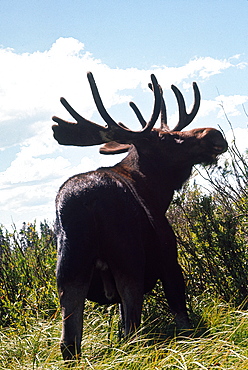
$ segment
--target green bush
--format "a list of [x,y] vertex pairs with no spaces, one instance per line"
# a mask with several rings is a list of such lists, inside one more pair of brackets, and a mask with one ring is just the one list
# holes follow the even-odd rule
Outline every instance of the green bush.
[[199,186],[186,184],[183,190],[177,194],[172,203],[168,215],[178,239],[180,258],[185,274],[189,296],[194,297],[207,290],[227,301],[232,301],[238,305],[247,299],[248,291],[248,204],[248,169],[247,154],[242,155],[238,150],[234,141],[233,145],[229,149],[229,157],[222,166],[204,169],[200,170],[202,175],[208,183],[205,189]]
[[226,210],[225,206],[218,203],[217,198],[213,195],[204,195],[199,192],[198,188],[194,188],[179,196],[173,201],[173,210],[170,211],[170,216],[178,239],[180,260],[185,273],[189,295],[193,297],[203,293],[206,289],[216,295],[221,297],[226,301],[235,301],[238,305],[247,297],[248,291],[248,278],[247,273],[248,267],[247,236],[247,216],[238,214],[235,208]]
[[40,234],[37,232],[35,224],[23,224],[22,228],[19,232],[15,229],[11,234],[1,226],[0,229],[0,326],[7,326],[15,324],[25,325],[26,321],[33,317],[45,317],[49,316],[57,310],[58,305],[56,293],[55,279],[56,250],[55,246],[53,232],[46,222],[40,224]]

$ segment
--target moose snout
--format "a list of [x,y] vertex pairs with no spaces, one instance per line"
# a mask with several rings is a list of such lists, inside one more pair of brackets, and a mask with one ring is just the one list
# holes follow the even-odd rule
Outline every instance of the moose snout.
[[[222,132],[217,131],[216,134],[216,139],[214,141],[213,145],[213,149],[216,154],[221,154],[227,151],[228,147],[228,145],[227,141],[226,141],[221,133]],[[221,136],[218,140],[217,135],[217,134],[221,135]]]
[[227,151],[228,147],[228,143],[227,142],[220,131],[216,129],[211,128],[207,128],[203,130],[202,135],[201,135],[203,140],[207,142],[210,147],[212,147],[213,154],[219,155]]
[[213,148],[216,154],[221,154],[227,151],[228,147],[228,146],[225,140],[224,139],[225,143],[224,144],[224,141],[222,145],[217,144],[219,145],[214,145]]

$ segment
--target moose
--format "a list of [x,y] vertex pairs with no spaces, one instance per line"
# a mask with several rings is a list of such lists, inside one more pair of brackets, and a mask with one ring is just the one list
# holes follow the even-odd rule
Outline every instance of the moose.
[[[174,193],[190,176],[193,165],[202,163],[213,164],[219,155],[227,150],[227,143],[220,131],[212,128],[200,128],[181,132],[196,116],[200,103],[200,93],[196,83],[193,83],[194,103],[191,112],[187,113],[183,96],[176,86],[171,87],[176,97],[179,111],[179,120],[174,129],[170,130],[167,124],[166,109],[162,89],[153,74],[149,86],[154,94],[154,105],[152,114],[148,123],[143,117],[137,106],[133,102],[129,103],[143,128],[138,131],[131,130],[122,123],[115,122],[105,109],[92,74],[88,72],[87,76],[98,112],[107,125],[103,126],[92,122],[79,115],[63,97],[60,101],[76,122],[69,122],[57,117],[51,118],[57,123],[53,126],[54,138],[62,145],[86,146],[101,145],[99,153],[106,154],[129,153],[119,163],[111,167],[104,167],[69,178],[60,188],[56,198],[56,231],[58,255],[56,276],[63,321],[62,328],[61,349],[64,360],[73,360],[80,357],[83,325],[83,312],[86,299],[103,304],[119,303],[125,337],[137,330],[141,322],[141,314],[144,294],[151,291],[159,279],[162,284],[169,307],[175,318],[176,325],[179,331],[190,329],[191,325],[186,307],[184,278],[178,262],[176,237],[165,215]],[[161,119],[160,128],[153,128],[160,115]]]

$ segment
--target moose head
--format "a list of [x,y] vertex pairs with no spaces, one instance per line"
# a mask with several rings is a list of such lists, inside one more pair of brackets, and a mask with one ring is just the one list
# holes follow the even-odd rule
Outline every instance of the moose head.
[[[65,99],[61,98],[62,104],[77,122],[71,123],[57,117],[52,117],[56,124],[53,128],[55,138],[61,145],[89,146],[102,144],[100,150],[101,154],[114,154],[128,151],[127,156],[119,163],[112,167],[108,167],[71,177],[61,186],[56,199],[56,230],[58,251],[57,282],[63,318],[61,348],[64,360],[71,360],[79,355],[82,333],[82,319],[84,304],[86,297],[101,304],[120,303],[125,336],[128,335],[140,325],[143,294],[153,289],[158,279],[162,282],[165,294],[179,330],[191,328],[186,308],[184,279],[177,258],[176,236],[164,215],[172,199],[174,190],[180,188],[185,180],[189,178],[193,165],[199,163],[213,163],[219,155],[227,150],[227,144],[220,131],[212,128],[204,128],[182,131],[196,116],[200,103],[200,95],[197,85],[193,82],[194,102],[191,112],[187,113],[184,99],[180,91],[173,85],[172,89],[178,102],[179,120],[174,129],[170,130],[167,124],[165,103],[162,90],[153,74],[150,87],[154,95],[154,108],[150,119],[147,123],[135,103],[130,103],[142,127],[140,131],[132,131],[123,124],[114,121],[104,107],[92,74],[88,72],[88,78],[96,106],[107,126],[98,125],[80,116]],[[161,115],[160,129],[153,127]]]
[[[61,145],[89,146],[103,144],[100,149],[100,154],[117,154],[127,152],[133,146],[138,153],[139,157],[143,155],[148,159],[152,157],[153,163],[159,164],[163,167],[166,160],[166,166],[177,168],[184,168],[187,174],[187,178],[182,178],[176,186],[176,188],[180,188],[183,182],[187,179],[194,164],[203,163],[210,164],[216,162],[216,158],[227,149],[227,144],[222,135],[218,130],[211,128],[200,128],[182,132],[182,130],[190,124],[195,117],[199,109],[200,103],[200,93],[197,84],[193,82],[194,98],[194,104],[190,114],[187,113],[185,103],[183,96],[177,87],[173,85],[171,86],[178,102],[179,114],[179,121],[173,129],[169,129],[167,123],[166,106],[163,97],[163,92],[157,81],[155,76],[151,75],[152,84],[148,84],[154,94],[154,107],[150,120],[146,122],[136,105],[132,101],[130,104],[142,126],[141,131],[133,131],[129,129],[122,123],[116,123],[107,112],[103,104],[92,74],[90,71],[87,75],[97,109],[108,126],[102,126],[92,122],[79,115],[69,104],[63,97],[60,101],[76,121],[76,123],[69,122],[53,116],[53,120],[58,124],[53,126],[54,137]],[[153,128],[160,113],[161,119],[160,128]]]
[[[150,121],[146,122],[135,104],[130,101],[130,105],[136,114],[142,126],[142,130],[136,132],[128,129],[124,124],[115,122],[107,112],[103,104],[91,71],[87,75],[90,85],[95,103],[100,114],[103,119],[108,125],[105,127],[92,122],[79,115],[69,104],[64,98],[61,98],[61,103],[78,123],[69,122],[55,116],[52,119],[59,124],[53,126],[54,136],[57,141],[62,145],[89,146],[107,143],[100,149],[100,153],[105,154],[114,154],[126,152],[130,148],[130,144],[136,144],[141,141],[152,139],[154,131],[161,140],[171,140],[178,144],[182,144],[190,138],[203,139],[207,146],[209,144],[209,152],[205,151],[206,160],[210,162],[219,154],[226,150],[226,143],[219,131],[209,128],[192,130],[186,133],[180,131],[190,124],[195,117],[199,109],[200,103],[200,93],[197,84],[193,82],[194,96],[195,101],[191,112],[187,115],[185,103],[183,96],[177,87],[173,85],[171,87],[177,99],[179,111],[179,120],[176,126],[170,130],[167,124],[166,109],[161,87],[158,84],[155,76],[151,74],[152,84],[148,85],[154,92],[154,96],[155,100],[153,112]],[[161,113],[161,120],[160,129],[153,129],[158,117]],[[201,159],[198,152],[200,162],[204,161],[205,158]],[[199,152],[204,152],[203,148]]]

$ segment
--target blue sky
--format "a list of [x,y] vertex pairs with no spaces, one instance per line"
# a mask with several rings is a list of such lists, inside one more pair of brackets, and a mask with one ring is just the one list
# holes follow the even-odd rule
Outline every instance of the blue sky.
[[176,84],[184,94],[188,107],[192,104],[192,82],[197,81],[202,96],[201,109],[191,127],[209,126],[216,127],[220,125],[231,142],[230,128],[224,116],[221,103],[233,126],[239,147],[244,151],[247,147],[247,117],[244,112],[244,107],[248,112],[248,0],[242,0],[197,0],[112,1],[108,0],[74,1],[32,1],[0,0],[0,123],[1,127],[0,148],[0,223],[8,227],[13,222],[19,226],[23,221],[32,222],[46,219],[53,223],[54,217],[54,200],[58,188],[68,176],[120,161],[120,156],[105,157],[98,154],[98,148],[76,148],[59,146],[52,137],[51,116],[56,115],[66,119],[71,119],[60,104],[59,97],[64,96],[80,114],[98,123],[102,122],[95,109],[86,78],[86,71],[91,70],[94,75],[105,105],[116,120],[135,128],[136,120],[127,104],[133,99],[148,118],[153,105],[151,92],[147,88],[151,73],[155,73],[164,90],[171,126],[175,125],[177,118],[177,108],[170,84]]

